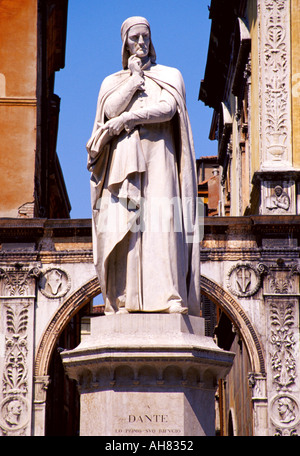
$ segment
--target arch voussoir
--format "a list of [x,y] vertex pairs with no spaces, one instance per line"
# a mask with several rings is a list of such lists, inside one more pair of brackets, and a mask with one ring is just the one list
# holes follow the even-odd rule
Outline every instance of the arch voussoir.
[[221,307],[238,329],[245,343],[250,359],[253,372],[265,375],[266,370],[262,346],[257,333],[249,318],[239,303],[230,294],[214,281],[204,276],[201,276],[201,293],[208,297],[212,301],[216,304]]
[[58,338],[66,326],[75,314],[94,297],[101,293],[100,285],[97,277],[94,277],[75,291],[68,297],[57,311],[48,325],[43,334],[37,350],[35,361],[34,375],[37,377],[40,376],[46,376],[48,373],[48,369],[53,349]]
[[[94,297],[101,293],[101,289],[99,283],[98,278],[94,277],[69,296],[55,314],[45,330],[38,347],[35,362],[35,376],[46,376],[48,373],[48,368],[52,352],[57,339],[71,319],[78,311]],[[243,338],[248,351],[253,372],[265,374],[265,364],[262,346],[256,331],[249,318],[239,303],[226,291],[215,282],[205,276],[201,276],[201,293],[207,296],[208,298],[221,307],[239,330]]]

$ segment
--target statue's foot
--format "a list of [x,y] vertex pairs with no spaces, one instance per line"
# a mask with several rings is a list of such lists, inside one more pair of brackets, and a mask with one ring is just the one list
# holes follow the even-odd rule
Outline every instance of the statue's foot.
[[173,304],[168,308],[167,312],[170,313],[175,313],[186,314],[188,313],[188,309],[187,307],[183,307],[179,304]]
[[129,313],[126,309],[125,307],[123,307],[119,308],[119,310],[115,313],[118,314],[127,314]]

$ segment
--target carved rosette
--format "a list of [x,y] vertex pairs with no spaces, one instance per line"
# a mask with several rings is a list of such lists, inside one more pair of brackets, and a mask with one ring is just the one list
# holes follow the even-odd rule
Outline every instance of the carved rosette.
[[261,148],[263,167],[267,167],[282,166],[283,162],[291,164],[290,125],[290,96],[289,92],[290,70],[290,39],[289,35],[290,27],[290,0],[259,0],[260,20],[259,25],[260,51],[260,65],[261,123],[260,127],[261,137]]
[[31,404],[31,383],[33,348],[33,311],[36,279],[39,275],[38,267],[28,268],[18,264],[12,267],[0,270],[0,285],[2,305],[0,309],[4,347],[1,347],[4,355],[0,364],[1,381],[0,402],[0,429],[3,435],[13,436],[18,435],[30,435]]

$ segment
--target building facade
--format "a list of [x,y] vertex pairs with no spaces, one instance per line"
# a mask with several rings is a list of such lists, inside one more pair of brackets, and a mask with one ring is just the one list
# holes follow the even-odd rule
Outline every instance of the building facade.
[[[216,140],[216,157],[199,159],[199,195],[203,196],[207,205],[203,238],[199,247],[201,252],[201,270],[202,314],[206,322],[206,334],[214,338],[219,347],[236,352],[234,364],[228,376],[220,381],[216,396],[216,435],[298,435],[300,430],[299,343],[299,231],[300,111],[299,99],[300,63],[299,29],[300,15],[299,0],[212,0],[210,7],[211,32],[205,73],[198,98],[212,108],[211,140]],[[94,268],[92,254],[91,220],[70,220],[70,206],[56,152],[59,99],[53,92],[55,72],[64,67],[67,8],[66,0],[25,0],[12,2],[4,0],[0,6],[1,59],[0,92],[1,143],[0,272],[0,435],[76,435],[79,431],[77,386],[65,376],[59,354],[62,350],[76,347],[83,335],[89,332],[89,322],[95,313],[103,314],[99,299],[101,292]],[[12,143],[22,174],[13,176],[8,158]],[[14,57],[21,67],[11,64]]]
[[[245,350],[246,339],[234,324],[235,336],[228,340],[222,313],[215,334],[227,348],[234,347],[238,355],[231,373],[220,387],[221,433],[237,435],[293,435],[298,433],[299,407],[298,353],[299,327],[298,237],[299,199],[299,99],[300,61],[298,28],[300,17],[298,0],[272,0],[212,1],[210,7],[211,31],[205,74],[200,86],[199,99],[212,108],[213,112],[209,137],[217,142],[219,173],[219,195],[218,218],[206,222],[205,236],[202,245],[202,284],[211,277],[239,303],[256,332],[262,351],[260,356],[263,363],[258,371],[249,369],[252,364],[249,348]],[[221,229],[222,219],[227,221]]]
[[[24,1],[18,0],[12,2],[5,0],[0,5],[0,35],[1,42],[0,59],[1,63],[0,86],[0,114],[1,154],[0,158],[1,180],[1,194],[0,217],[25,218],[41,217],[54,218],[59,217],[63,218],[68,217],[71,209],[56,151],[60,98],[53,93],[54,87],[55,72],[64,67],[67,11],[67,1],[58,0],[46,1],[28,0]],[[19,165],[12,167],[12,161]]]

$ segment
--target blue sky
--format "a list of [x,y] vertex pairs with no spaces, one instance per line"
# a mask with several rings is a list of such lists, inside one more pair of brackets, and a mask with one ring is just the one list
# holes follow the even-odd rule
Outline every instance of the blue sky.
[[153,43],[156,51],[158,63],[178,68],[181,72],[185,82],[187,97],[187,106],[192,126],[196,156],[217,155],[217,143],[208,139],[213,111],[198,100],[200,83],[204,76],[211,24],[208,8],[211,0],[150,0],[142,2],[135,0],[69,0],[65,68],[56,73],[55,92],[61,99],[61,103],[57,149],[72,207],[71,218],[91,218],[89,179],[89,173],[86,168],[87,156],[85,145],[91,134],[100,84],[106,76],[121,69],[121,47],[120,28],[122,23],[127,17],[137,15],[146,17],[150,23]]

